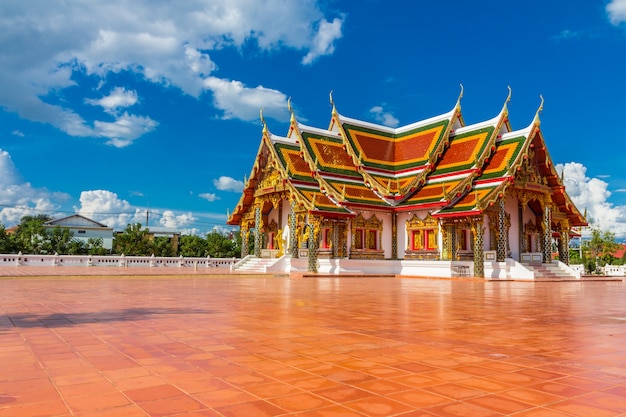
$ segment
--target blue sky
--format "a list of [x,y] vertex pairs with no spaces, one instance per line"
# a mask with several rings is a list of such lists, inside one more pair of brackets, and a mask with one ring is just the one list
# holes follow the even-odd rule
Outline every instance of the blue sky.
[[626,108],[626,0],[598,1],[531,0],[516,2],[451,0],[446,2],[351,0],[290,1],[272,0],[193,0],[182,2],[151,0],[92,2],[51,0],[41,1],[4,0],[0,4],[0,222],[10,228],[25,214],[46,214],[57,218],[77,212],[119,229],[135,222],[156,226],[175,228],[189,234],[225,228],[226,212],[238,202],[244,176],[249,174],[261,138],[260,108],[272,133],[286,135],[289,97],[299,122],[325,129],[331,120],[330,91],[339,112],[346,116],[397,127],[446,112],[453,107],[463,84],[462,112],[467,125],[484,121],[498,114],[511,86],[510,119],[514,130],[530,124],[543,96],[545,100],[541,126],[553,161],[564,170],[567,191],[580,209],[587,210],[595,224],[626,238],[626,175],[624,171],[626,132],[621,126]]

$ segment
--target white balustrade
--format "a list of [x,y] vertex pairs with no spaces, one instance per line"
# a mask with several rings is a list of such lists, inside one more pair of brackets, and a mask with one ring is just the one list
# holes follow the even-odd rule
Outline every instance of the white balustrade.
[[99,266],[132,267],[154,267],[183,268],[194,268],[194,270],[201,268],[229,268],[237,262],[238,258],[218,258],[173,257],[139,256],[111,255],[45,255],[23,254],[19,253],[17,254],[0,254],[0,266]]

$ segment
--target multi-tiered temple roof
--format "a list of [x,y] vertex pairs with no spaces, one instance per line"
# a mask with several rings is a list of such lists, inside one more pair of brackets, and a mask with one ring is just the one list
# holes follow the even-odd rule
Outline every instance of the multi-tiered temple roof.
[[[459,106],[462,92],[454,107],[447,113],[397,128],[392,128],[346,117],[338,112],[334,103],[328,129],[315,128],[299,123],[292,110],[289,132],[286,137],[271,134],[264,123],[262,139],[254,166],[239,203],[229,219],[229,224],[238,224],[254,202],[254,195],[264,186],[288,192],[293,201],[310,211],[327,217],[352,216],[359,210],[407,211],[424,209],[430,211],[434,217],[465,216],[479,215],[498,200],[510,185],[531,191],[535,186],[552,195],[552,201],[567,217],[571,226],[586,225],[585,219],[572,203],[546,149],[540,126],[539,115],[543,102],[531,123],[525,129],[513,130],[509,122],[507,105],[510,99],[510,93],[498,114],[490,120],[466,126]],[[524,176],[528,158],[534,158],[539,181],[527,181]],[[266,170],[267,166],[272,166],[274,178],[270,181]]]

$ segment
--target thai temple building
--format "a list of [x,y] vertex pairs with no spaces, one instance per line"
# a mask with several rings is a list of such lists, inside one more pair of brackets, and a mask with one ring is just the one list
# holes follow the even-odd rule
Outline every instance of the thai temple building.
[[260,146],[239,202],[228,218],[228,225],[239,225],[242,235],[242,259],[237,268],[254,265],[264,271],[316,273],[368,273],[444,277],[463,275],[478,277],[533,279],[538,267],[550,265],[569,275],[569,239],[572,228],[587,225],[585,218],[573,204],[551,159],[540,126],[543,98],[533,120],[524,128],[515,131],[509,123],[508,106],[510,93],[498,114],[491,119],[466,126],[461,111],[462,88],[458,100],[449,112],[397,128],[392,128],[347,117],[339,113],[331,96],[332,111],[328,128],[310,127],[299,122],[290,104],[291,120],[286,136],[271,134],[264,120]]

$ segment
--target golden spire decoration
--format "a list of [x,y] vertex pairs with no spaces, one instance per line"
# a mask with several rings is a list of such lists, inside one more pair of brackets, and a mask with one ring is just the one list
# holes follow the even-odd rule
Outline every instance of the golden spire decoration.
[[267,127],[266,122],[264,118],[263,112],[263,108],[261,108],[260,111],[260,119],[263,126],[263,132],[267,132]]
[[481,210],[480,202],[479,201],[478,192],[476,191],[474,192],[475,196],[475,200],[476,200],[475,206],[477,210]]
[[460,93],[457,99],[457,102],[455,107],[458,109],[460,108],[460,103],[462,98],[464,94],[464,87],[462,83],[460,85]]
[[333,91],[331,90],[329,94],[329,98],[332,108],[331,112],[333,116],[337,116],[337,112],[333,97]]
[[291,97],[289,97],[287,101],[288,112],[293,113],[293,111],[291,103]]
[[508,113],[508,109],[507,106],[510,101],[512,94],[512,90],[510,86],[507,86],[508,92],[508,94],[504,104],[503,105],[501,112],[502,113],[505,115],[509,114]]

